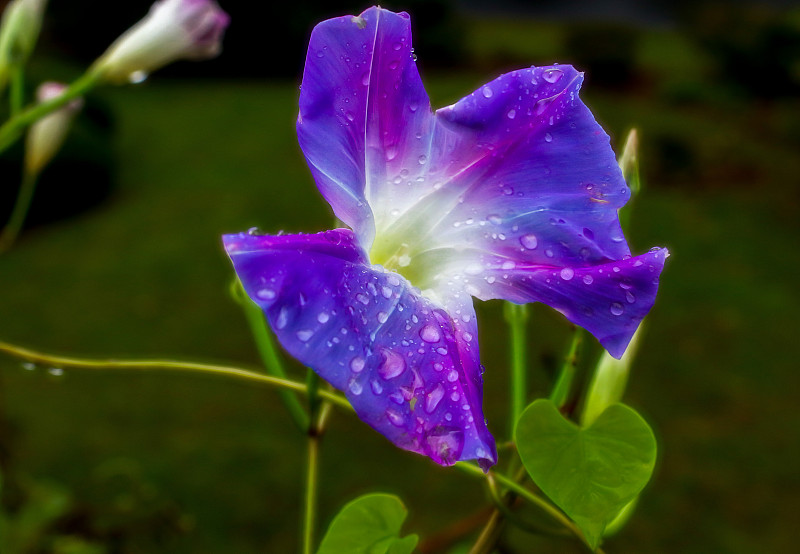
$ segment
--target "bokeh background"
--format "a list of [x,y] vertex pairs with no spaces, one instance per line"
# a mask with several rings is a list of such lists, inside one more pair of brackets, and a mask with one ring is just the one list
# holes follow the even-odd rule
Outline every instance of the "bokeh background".
[[[649,420],[660,440],[658,467],[628,527],[605,543],[607,552],[794,552],[799,503],[797,313],[800,159],[800,10],[782,2],[474,1],[383,1],[383,7],[412,13],[418,64],[435,107],[451,103],[504,71],[533,64],[571,63],[588,72],[582,95],[618,148],[631,126],[640,129],[643,194],[634,201],[629,242],[638,253],[658,244],[672,251],[625,398]],[[64,150],[43,176],[26,229],[15,248],[0,258],[0,340],[65,354],[172,358],[229,362],[257,368],[258,358],[243,316],[227,293],[233,274],[220,244],[220,235],[257,226],[266,231],[309,232],[330,228],[333,216],[315,188],[296,144],[294,122],[305,44],[313,24],[329,16],[359,12],[369,5],[343,2],[284,2],[266,9],[256,2],[220,0],[232,17],[223,55],[211,62],[174,64],[140,85],[93,91]],[[273,391],[194,375],[70,370],[56,377],[45,367],[27,369],[14,359],[0,358],[0,466],[4,475],[2,510],[14,517],[27,553],[211,553],[294,552],[299,534],[304,445]],[[441,541],[425,543],[429,551],[444,551],[450,537],[473,530],[487,503],[480,482],[394,448],[351,415],[335,413],[323,444],[320,516],[323,527],[345,502],[368,491],[400,494],[411,511],[406,529]],[[115,37],[145,13],[150,2],[53,1],[41,41],[30,64],[31,87],[43,79],[73,80]],[[479,305],[489,426],[499,438],[507,437],[507,355],[500,303]],[[568,343],[569,326],[559,315],[541,305],[533,307],[529,333],[531,396],[545,396]],[[582,552],[574,542],[510,532],[504,552]],[[18,181],[20,148],[0,157],[0,221],[10,212]],[[599,353],[593,342],[583,350],[585,361]]]

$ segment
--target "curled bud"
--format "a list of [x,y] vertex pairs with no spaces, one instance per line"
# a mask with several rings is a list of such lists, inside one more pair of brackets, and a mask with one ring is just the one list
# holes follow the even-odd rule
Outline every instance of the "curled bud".
[[[25,157],[25,169],[27,173],[37,175],[58,151],[64,142],[74,116],[83,107],[83,99],[76,98],[60,108],[38,120],[29,128],[26,140]],[[65,91],[66,85],[54,82],[45,82],[37,90],[37,100],[41,103],[57,97]]]
[[95,63],[93,69],[105,79],[116,82],[138,81],[154,70],[179,59],[203,60],[217,56],[221,50],[221,40],[230,18],[213,0],[159,0],[153,4],[148,15],[118,38]]

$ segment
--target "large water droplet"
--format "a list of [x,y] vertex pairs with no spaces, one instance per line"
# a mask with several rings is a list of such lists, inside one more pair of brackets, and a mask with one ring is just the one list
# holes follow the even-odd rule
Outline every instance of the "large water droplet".
[[488,99],[492,97],[493,93],[492,89],[488,86],[484,86],[482,90],[483,96]]
[[552,142],[553,138],[551,134],[550,133],[546,133],[545,136],[545,141],[548,143]]
[[425,404],[424,408],[426,413],[431,414],[436,408],[439,404],[444,395],[445,391],[444,387],[441,383],[437,383],[436,387],[426,395],[425,400]]
[[544,80],[551,84],[559,81],[563,75],[563,71],[559,69],[547,69],[543,74]]
[[369,304],[370,300],[369,296],[363,293],[359,293],[356,295],[356,299],[361,303],[365,305]]
[[592,276],[587,274],[588,275],[584,275],[583,280],[584,283],[588,285],[592,284],[593,282],[593,278]]
[[365,359],[359,356],[355,356],[351,361],[349,365],[351,370],[355,373],[359,373],[364,369],[365,365]]
[[304,329],[302,330],[297,331],[296,335],[298,339],[302,342],[306,342],[311,339],[314,334],[314,330]]
[[318,322],[322,324],[326,323],[330,318],[329,314],[325,312],[320,312],[317,317]]
[[402,355],[388,349],[384,349],[382,352],[383,359],[378,369],[379,375],[385,379],[392,379],[402,374],[406,368],[406,364]]
[[463,432],[456,429],[450,429],[439,433],[428,435],[425,440],[431,457],[435,462],[445,465],[451,465],[457,461],[461,455],[464,442]]
[[438,342],[441,338],[441,334],[438,328],[432,325],[425,325],[420,331],[420,336],[425,342],[432,343]]
[[567,281],[571,280],[574,276],[574,271],[572,268],[564,267],[560,272],[560,276],[562,280]]
[[513,109],[512,109],[507,112],[507,117],[510,119],[514,119],[516,115],[516,111]]
[[424,165],[427,161],[427,157],[424,155],[420,155],[418,159],[418,161],[420,165]]
[[531,250],[536,249],[538,245],[538,241],[537,237],[533,234],[526,234],[522,236],[519,239],[522,246],[527,249]]
[[621,303],[617,302],[615,302],[610,305],[610,310],[613,315],[617,316],[621,315],[624,311],[624,307]]

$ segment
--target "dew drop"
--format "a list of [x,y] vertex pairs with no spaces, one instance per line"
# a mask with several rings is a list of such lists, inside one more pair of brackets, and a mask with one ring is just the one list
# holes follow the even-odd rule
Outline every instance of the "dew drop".
[[147,72],[139,70],[141,71],[135,71],[131,73],[128,77],[128,79],[131,84],[138,84],[142,83],[147,80],[149,75]]
[[404,359],[401,354],[387,349],[382,350],[383,360],[378,368],[378,372],[381,377],[388,380],[396,377],[402,374],[406,368],[406,364]]
[[588,285],[592,284],[593,282],[593,278],[592,276],[587,274],[588,275],[584,275],[583,280],[584,283]]
[[304,329],[302,330],[297,331],[296,335],[298,339],[302,342],[306,342],[310,340],[314,334],[313,330]]
[[493,93],[492,89],[488,86],[484,86],[482,90],[483,96],[488,99],[492,97]]
[[507,116],[508,118],[513,120],[514,119],[516,115],[516,111],[513,109],[512,109],[507,112]]
[[551,134],[550,133],[546,133],[545,136],[545,141],[548,143],[552,142],[553,139]]
[[398,151],[396,146],[394,145],[390,145],[392,146],[387,147],[385,154],[387,162],[388,161],[390,161],[394,159],[397,155]]
[[365,305],[368,305],[370,301],[369,296],[363,293],[359,293],[356,295],[356,299],[361,303]]
[[405,421],[405,419],[403,415],[396,411],[391,409],[387,409],[385,413],[386,413],[387,419],[394,425],[399,427],[403,425]]
[[472,340],[473,336],[468,332],[464,332],[462,336],[466,342],[470,342]]
[[350,383],[349,388],[352,394],[356,395],[357,396],[361,394],[363,390],[363,386],[358,382],[354,380]]
[[502,223],[502,219],[499,215],[495,214],[492,214],[488,215],[487,220],[494,225],[499,225]]
[[424,165],[427,161],[427,157],[424,155],[420,155],[418,159],[418,161],[420,165]]
[[521,236],[519,240],[523,247],[530,250],[536,249],[538,245],[538,241],[537,237],[533,234],[526,234]]
[[626,291],[626,299],[629,304],[631,304],[635,303],[636,300],[635,297],[631,291]]
[[370,76],[369,72],[365,72],[362,76],[362,85],[364,86],[368,86],[370,81]]
[[396,51],[400,50],[402,47],[401,43],[399,42],[395,42],[393,45],[393,49]]
[[456,382],[458,379],[458,374],[456,370],[452,369],[448,372],[447,378],[448,382]]
[[359,373],[364,369],[365,365],[365,359],[359,356],[355,356],[350,362],[350,369],[355,373]]
[[438,342],[441,338],[440,332],[438,328],[432,325],[425,325],[420,331],[420,336],[425,342],[432,343]]
[[551,84],[555,83],[559,81],[563,75],[562,70],[558,69],[549,69],[544,72],[543,76],[544,80]]
[[59,376],[63,376],[64,372],[63,368],[53,367],[48,369],[48,372],[50,375],[58,377]]
[[383,312],[382,311],[377,314],[377,318],[378,322],[382,324],[386,322],[388,319],[388,314],[385,312]]
[[445,391],[444,387],[441,383],[437,383],[436,387],[426,395],[425,400],[425,404],[424,409],[426,413],[431,414],[436,408],[439,404],[444,395]]
[[289,316],[288,311],[285,307],[280,310],[275,322],[275,327],[279,330],[285,328],[288,322],[288,318]]
[[574,276],[574,271],[572,268],[564,267],[560,272],[560,276],[562,280],[567,281],[571,280]]
[[503,191],[504,195],[509,196],[513,195],[514,191],[514,190],[512,187],[508,186],[503,189]]
[[371,388],[372,390],[375,395],[380,395],[383,391],[383,387],[381,383],[376,379],[375,379],[371,381]]
[[276,294],[274,290],[267,288],[257,290],[256,295],[260,300],[271,300],[275,298]]
[[622,304],[617,302],[615,302],[611,304],[610,309],[611,313],[616,316],[620,315],[624,312],[624,308]]
[[382,286],[381,291],[383,297],[387,299],[391,298],[392,294],[392,290],[390,287],[386,286]]
[[320,312],[317,317],[317,321],[322,324],[326,323],[330,318],[329,314],[325,312]]

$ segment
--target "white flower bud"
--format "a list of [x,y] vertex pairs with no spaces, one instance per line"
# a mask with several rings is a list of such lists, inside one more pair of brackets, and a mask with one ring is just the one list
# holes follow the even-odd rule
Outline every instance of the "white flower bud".
[[[62,146],[74,117],[83,105],[83,99],[77,98],[32,124],[27,133],[25,153],[25,170],[30,174],[38,174],[55,155]],[[45,82],[37,90],[37,98],[40,103],[59,96],[66,89],[66,85],[54,82]]]
[[100,72],[103,78],[115,82],[138,81],[151,72],[178,59],[202,60],[214,57],[220,53],[222,35],[229,22],[229,16],[212,0],[159,0],[153,4],[147,16],[118,38],[95,63],[93,70]]

